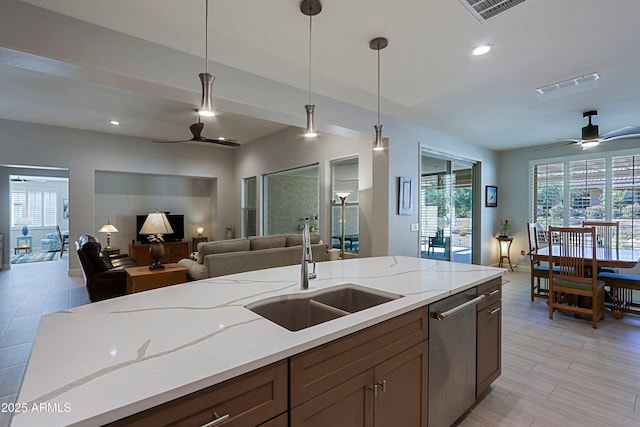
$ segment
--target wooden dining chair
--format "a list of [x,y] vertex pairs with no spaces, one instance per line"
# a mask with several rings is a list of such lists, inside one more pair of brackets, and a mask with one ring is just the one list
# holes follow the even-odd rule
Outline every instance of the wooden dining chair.
[[[608,250],[613,250],[617,251],[619,248],[619,222],[588,221],[583,221],[583,227],[596,227],[596,246],[600,248],[604,248]],[[618,273],[618,269],[610,267],[601,267],[599,272],[603,272]]]
[[539,247],[538,232],[540,228],[537,223],[528,223],[527,225],[529,245],[529,250],[531,282],[531,301],[534,301],[535,297],[547,299],[549,294],[548,284],[549,276],[549,265],[541,263],[535,256]]
[[[598,321],[604,316],[604,282],[598,279],[597,274],[591,274],[592,271],[597,271],[596,246],[592,244],[596,238],[595,227],[574,228],[570,227],[549,227],[549,234],[557,233],[560,238],[557,242],[551,241],[550,253],[551,264],[559,267],[550,270],[549,278],[549,317],[552,321],[555,310],[569,311],[575,314],[588,315],[592,317],[592,327],[597,328]],[[591,298],[590,307],[586,306],[588,302],[579,297],[587,297]]]

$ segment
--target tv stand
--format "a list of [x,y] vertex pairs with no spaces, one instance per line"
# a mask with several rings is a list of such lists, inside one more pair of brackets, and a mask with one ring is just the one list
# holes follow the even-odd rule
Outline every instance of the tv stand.
[[[189,258],[189,241],[180,241],[178,242],[167,242],[163,243],[165,253],[160,260],[163,263],[176,263],[181,259]],[[150,265],[153,261],[150,256],[149,251],[150,243],[138,243],[136,244],[129,244],[129,257],[142,265]]]

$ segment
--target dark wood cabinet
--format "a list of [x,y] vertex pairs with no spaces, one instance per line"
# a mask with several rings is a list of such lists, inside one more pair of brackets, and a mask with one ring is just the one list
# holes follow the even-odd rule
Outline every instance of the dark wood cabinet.
[[428,383],[428,345],[423,342],[376,366],[374,379],[377,393],[375,393],[374,416],[376,427],[393,427],[397,426],[410,427],[423,427],[427,425],[427,409],[428,401],[427,397]]
[[348,380],[291,410],[291,427],[324,427],[328,426],[335,427],[373,427],[373,409],[374,399],[373,388],[374,372],[370,369]]
[[318,426],[390,426],[425,427],[427,422],[428,346],[428,310],[419,309],[326,344],[291,358],[290,365],[291,426],[313,427]]
[[139,427],[168,425],[185,427],[190,426],[200,427],[217,419],[226,427],[239,427],[256,426],[266,422],[266,426],[279,427],[283,420],[272,419],[281,414],[287,414],[287,364],[285,360],[175,400],[108,425],[112,427],[118,426]]
[[[189,257],[189,241],[182,241],[180,242],[166,242],[163,244],[165,252],[160,261],[163,263],[177,263],[178,261]],[[142,265],[150,265],[153,261],[149,254],[149,250],[150,244],[129,244],[129,257]]]
[[484,293],[488,298],[483,303],[478,304],[477,315],[477,345],[476,349],[477,353],[476,378],[476,398],[480,397],[489,387],[491,383],[501,375],[501,348],[502,342],[501,338],[502,334],[501,327],[502,322],[501,307],[501,282],[497,279],[478,287],[478,294]]

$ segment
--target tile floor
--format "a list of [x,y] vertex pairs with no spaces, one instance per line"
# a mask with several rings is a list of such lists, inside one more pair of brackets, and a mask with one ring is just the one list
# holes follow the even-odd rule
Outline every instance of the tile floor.
[[[505,278],[508,282],[503,289],[503,372],[490,391],[458,424],[465,427],[488,426],[554,426],[569,427],[640,426],[640,316],[627,315],[619,321],[607,316],[597,330],[592,329],[590,321],[559,314],[550,321],[545,300],[530,301],[528,271],[508,272]],[[65,254],[62,260],[31,264],[15,265],[9,270],[0,271],[0,402],[15,402],[40,317],[44,314],[89,303],[82,277],[67,276],[69,254]],[[0,413],[0,427],[7,427],[9,420],[7,414]]]
[[[69,254],[65,253],[61,259],[57,256],[53,261],[12,265],[10,270],[0,270],[0,404],[4,402],[15,402],[41,315],[89,303],[88,297],[82,277],[68,277],[68,262]],[[0,427],[8,426],[9,414],[0,412]]]

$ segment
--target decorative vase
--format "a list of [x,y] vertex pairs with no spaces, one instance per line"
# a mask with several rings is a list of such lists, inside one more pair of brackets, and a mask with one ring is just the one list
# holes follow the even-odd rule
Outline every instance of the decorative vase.
[[22,229],[22,231],[21,231],[23,236],[27,236],[29,231],[27,225],[24,225]]

